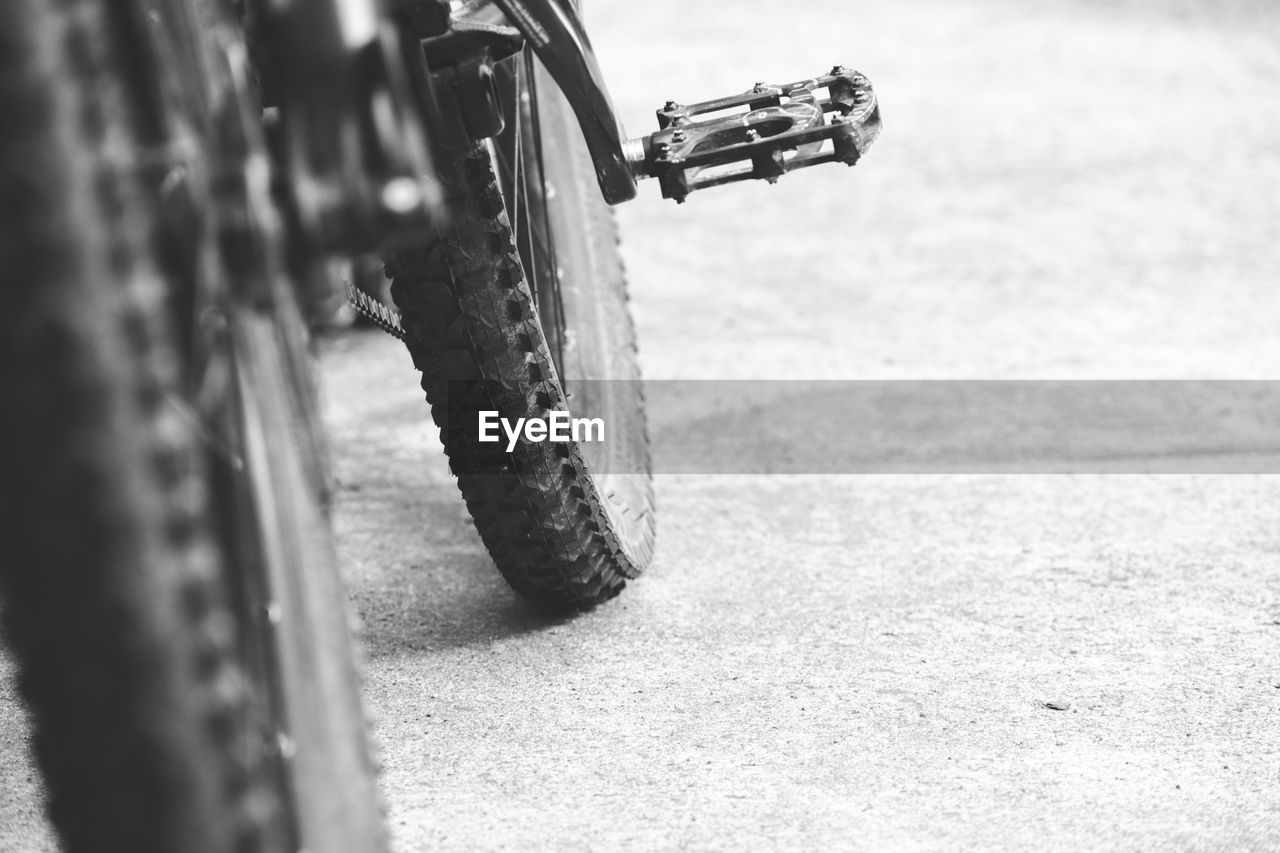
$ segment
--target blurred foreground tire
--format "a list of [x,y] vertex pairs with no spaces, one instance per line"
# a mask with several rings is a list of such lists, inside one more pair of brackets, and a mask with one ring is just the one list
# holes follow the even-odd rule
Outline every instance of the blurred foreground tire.
[[[35,756],[45,778],[49,815],[68,853],[227,853],[231,851],[360,851],[381,849],[383,836],[343,594],[321,502],[322,468],[305,376],[305,331],[288,287],[250,307],[225,299],[213,312],[228,331],[209,352],[197,311],[198,264],[185,268],[158,235],[175,226],[160,192],[168,177],[198,173],[210,124],[201,104],[176,104],[173,115],[155,115],[155,91],[173,92],[144,73],[127,4],[105,0],[5,0],[0,9],[0,256],[0,607],[33,721]],[[216,14],[203,6],[173,1],[161,7],[190,41],[169,57],[184,72],[206,68]],[[190,90],[218,92],[219,81],[200,78]]]

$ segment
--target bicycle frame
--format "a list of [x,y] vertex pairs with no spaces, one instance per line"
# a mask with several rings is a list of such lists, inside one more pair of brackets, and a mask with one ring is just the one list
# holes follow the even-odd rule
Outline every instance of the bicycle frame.
[[602,195],[611,205],[632,199],[636,194],[636,179],[624,150],[628,138],[615,112],[596,58],[577,11],[568,0],[495,0],[522,34],[559,86],[575,112],[593,160]]

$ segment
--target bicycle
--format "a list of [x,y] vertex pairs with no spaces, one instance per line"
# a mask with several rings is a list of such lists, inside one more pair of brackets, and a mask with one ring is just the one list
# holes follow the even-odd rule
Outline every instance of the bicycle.
[[[629,140],[617,119],[575,3],[568,0],[498,0],[491,2],[398,4],[411,55],[420,46],[415,84],[454,218],[432,240],[382,253],[403,324],[357,292],[354,301],[408,344],[461,491],[482,539],[506,580],[526,597],[553,604],[582,608],[609,599],[649,564],[654,546],[654,496],[635,333],[628,310],[625,280],[611,206],[636,196],[638,179],[655,178],[665,196],[681,202],[696,191],[754,177],[774,181],[788,172],[825,162],[855,163],[880,132],[878,103],[865,76],[841,67],[811,79],[780,86],[758,84],[745,94],[685,106],[670,101],[658,111],[659,132]],[[478,426],[487,411],[511,422],[539,422],[569,414],[599,423],[609,440],[551,442],[525,436],[513,448],[485,441]]]
[[[19,664],[54,823],[69,851],[377,850],[386,845],[347,609],[327,526],[327,475],[309,367],[307,319],[334,295],[322,260],[383,249],[397,311],[352,291],[355,306],[408,344],[480,534],[512,586],[537,599],[581,608],[609,598],[644,567],[653,551],[652,490],[632,331],[608,204],[628,199],[647,175],[672,199],[727,181],[779,175],[817,162],[856,162],[879,130],[878,108],[866,79],[842,68],[808,81],[686,107],[667,103],[657,133],[633,142],[621,133],[574,6],[566,2],[395,2],[383,18],[368,0],[225,2],[218,0],[13,0],[0,6],[0,107],[8,118],[0,136],[5,225],[0,254],[7,311],[0,313],[0,546],[7,637]],[[602,449],[525,441],[508,452],[477,440],[476,416],[489,408],[505,416],[567,411],[603,415],[624,437]]]

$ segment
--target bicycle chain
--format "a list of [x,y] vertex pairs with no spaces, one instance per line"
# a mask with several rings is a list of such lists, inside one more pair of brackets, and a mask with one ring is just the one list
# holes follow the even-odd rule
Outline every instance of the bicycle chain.
[[347,300],[359,314],[385,332],[402,341],[406,339],[406,332],[402,324],[400,313],[384,304],[349,281],[346,285]]

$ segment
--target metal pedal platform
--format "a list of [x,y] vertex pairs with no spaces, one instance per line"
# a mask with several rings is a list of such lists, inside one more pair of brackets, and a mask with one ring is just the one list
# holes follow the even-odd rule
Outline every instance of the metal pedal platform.
[[747,179],[763,179],[773,183],[786,173],[832,161],[854,166],[881,133],[879,105],[869,80],[859,72],[838,65],[819,77],[782,85],[759,83],[743,94],[683,106],[671,100],[656,112],[660,131],[627,143],[627,157],[636,176],[657,178],[663,197],[682,202],[692,192]]

